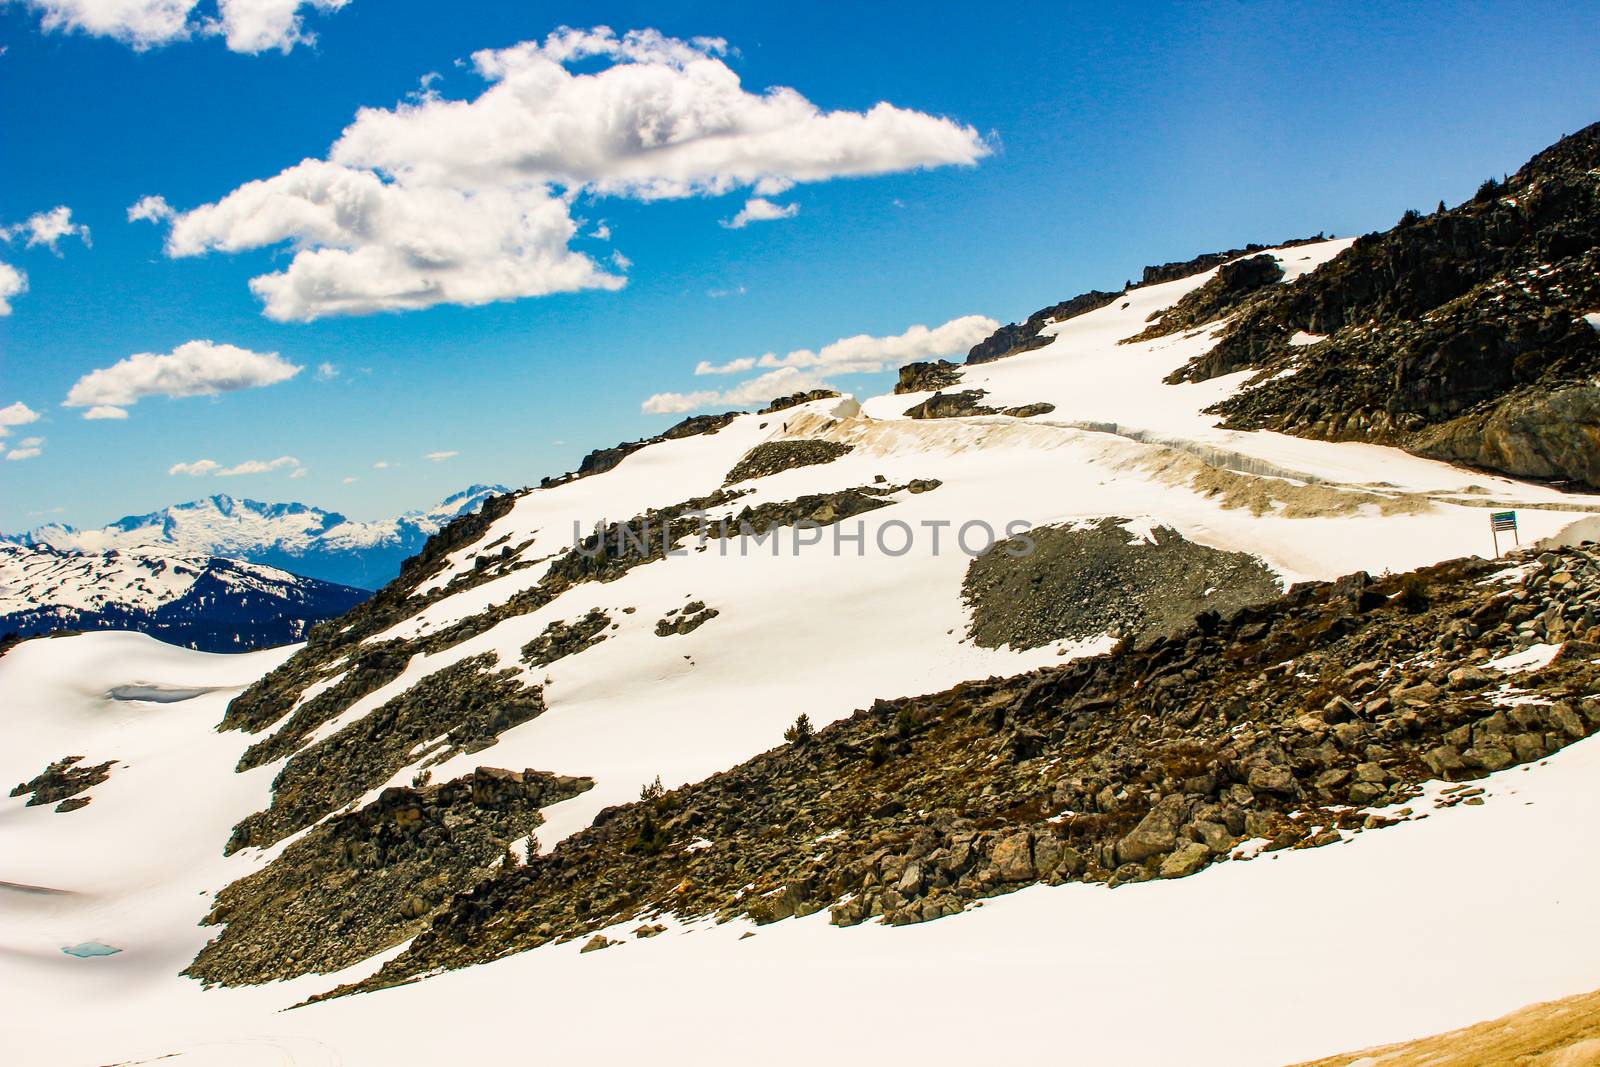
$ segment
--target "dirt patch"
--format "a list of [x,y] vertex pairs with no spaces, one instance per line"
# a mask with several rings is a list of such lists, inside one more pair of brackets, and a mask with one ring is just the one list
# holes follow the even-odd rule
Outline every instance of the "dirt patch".
[[1249,554],[1223,551],[1192,543],[1169,527],[1155,527],[1147,539],[1128,531],[1125,519],[1104,518],[1085,526],[1037,528],[1027,536],[1034,548],[1028,554],[1022,537],[998,544],[969,564],[962,595],[973,613],[969,633],[979,646],[1029,649],[1060,640],[1080,640],[1106,633],[1143,639],[1172,631],[1188,623],[1202,609],[1228,612],[1273,598],[1280,592],[1276,578],[1259,560]]
[[1600,991],[1534,1005],[1499,1018],[1462,1029],[1414,1041],[1325,1058],[1300,1067],[1355,1067],[1366,1064],[1394,1067],[1586,1067],[1600,1063]]

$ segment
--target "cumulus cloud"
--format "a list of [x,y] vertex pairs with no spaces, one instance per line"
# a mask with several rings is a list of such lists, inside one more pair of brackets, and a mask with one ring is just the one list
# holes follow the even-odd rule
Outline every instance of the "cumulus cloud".
[[83,376],[72,386],[62,406],[88,408],[85,419],[126,418],[125,408],[149,396],[181,397],[208,395],[272,385],[289,379],[303,369],[282,359],[277,353],[259,353],[233,345],[197,339],[180,345],[168,354],[139,353]]
[[291,471],[290,477],[300,477],[304,472],[299,460],[292,456],[285,455],[271,460],[247,460],[231,466],[225,466],[211,459],[202,459],[191,462],[180,462],[169,468],[168,475],[205,476],[224,477],[265,473],[287,469]]
[[722,392],[714,390],[685,393],[662,393],[654,394],[641,403],[641,409],[644,413],[655,414],[670,414],[687,412],[716,403],[722,398]]
[[141,51],[201,36],[221,35],[231,51],[253,54],[271,50],[286,52],[298,44],[314,42],[315,35],[305,30],[301,10],[308,7],[327,14],[344,7],[350,0],[216,0],[214,13],[198,0],[21,0],[40,15],[42,29],[48,32],[75,32],[112,38]]
[[[323,159],[309,159],[172,218],[166,252],[176,257],[289,245],[289,266],[250,282],[268,317],[293,321],[453,303],[467,305],[583,289],[616,289],[625,280],[569,246],[579,229],[569,210],[578,195],[652,200],[717,195],[747,187],[755,194],[736,219],[779,218],[794,212],[765,199],[806,182],[975,163],[990,151],[973,127],[881,102],[864,111],[823,111],[791,88],[749,93],[721,58],[728,46],[718,39],[677,40],[648,29],[619,36],[604,27],[589,31],[561,29],[545,39],[473,54],[471,65],[488,86],[472,99],[447,99],[431,89],[387,109],[361,109]],[[140,214],[155,219],[164,202]],[[626,271],[626,257],[611,264]]]
[[761,368],[765,372],[725,390],[703,390],[685,393],[656,393],[642,403],[645,413],[682,413],[715,404],[741,406],[767,402],[775,397],[828,385],[828,378],[836,375],[878,372],[921,360],[936,359],[964,352],[993,332],[1000,324],[984,316],[970,315],[954,319],[934,328],[916,324],[901,334],[878,337],[862,334],[837,340],[817,350],[798,349],[781,356],[771,352],[758,357],[743,357],[720,364],[702,361],[693,369],[697,376],[738,374]]
[[383,180],[376,173],[310,159],[274,177],[244,185],[221,200],[176,217],[167,242],[168,254],[179,258],[216,250],[231,252],[289,242],[297,249],[285,270],[252,278],[250,285],[268,317],[282,321],[308,321],[330,315],[425,308],[442,302],[472,306],[509,298],[591,288],[619,289],[624,279],[601,270],[593,260],[566,247],[576,230],[565,203],[541,186],[468,190],[441,186],[411,186]]
[[235,52],[254,54],[274,50],[286,53],[298,44],[315,43],[315,34],[306,30],[301,12],[303,8],[313,8],[320,13],[332,13],[347,5],[350,0],[218,0],[220,27],[228,48]]
[[[601,26],[593,30],[559,29],[544,40],[474,53],[473,66],[491,87],[471,102],[432,99],[396,110],[363,109],[332,149],[334,161],[432,181],[479,184],[529,180],[645,199],[724,193],[747,185],[766,195],[806,182],[975,162],[989,151],[974,129],[945,119],[880,103],[865,112],[823,112],[794,89],[778,87],[758,94],[745,91],[735,73],[718,58],[728,50],[721,39],[676,40],[647,29],[619,36]],[[612,64],[592,74],[572,74],[567,65],[600,58]]]
[[747,200],[742,209],[732,218],[721,223],[724,227],[732,229],[742,229],[751,222],[780,220],[793,217],[798,214],[800,207],[798,203],[780,205],[762,197],[756,197]]
[[136,221],[163,222],[172,218],[176,214],[161,195],[148,195],[143,197],[127,209],[127,218],[129,222]]
[[0,409],[0,439],[9,436],[12,428],[33,423],[41,417],[39,413],[28,407],[25,403],[18,401]]
[[441,462],[455,457],[460,454],[458,450],[444,450],[427,453],[424,458],[433,462]]
[[386,461],[379,460],[373,464],[373,469],[378,470],[384,470],[389,468],[390,464]]
[[340,372],[337,366],[329,362],[322,362],[316,367],[315,377],[317,381],[329,381],[334,380],[340,377]]
[[78,237],[86,246],[90,244],[90,231],[86,225],[74,224],[70,207],[60,205],[48,211],[33,214],[23,222],[0,229],[0,236],[9,241],[17,237],[26,237],[25,247],[45,246],[53,253],[60,254],[59,242],[66,237]]
[[27,279],[25,273],[6,263],[0,261],[0,316],[10,315],[12,311],[11,299],[27,290]]

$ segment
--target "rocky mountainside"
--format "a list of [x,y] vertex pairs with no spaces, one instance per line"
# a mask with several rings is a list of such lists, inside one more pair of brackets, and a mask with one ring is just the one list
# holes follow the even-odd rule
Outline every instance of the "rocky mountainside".
[[302,577],[271,567],[206,556],[144,555],[116,550],[94,553],[65,552],[48,546],[30,547],[0,543],[0,632],[28,636],[68,631],[133,630],[176,645],[207,651],[236,652],[301,642],[314,624],[338,617],[368,597],[365,590]]
[[160,555],[221,556],[281,568],[319,580],[366,589],[377,589],[398,574],[401,564],[420,550],[428,538],[453,519],[477,509],[488,497],[508,491],[500,485],[475,485],[451,495],[433,507],[384,520],[364,522],[302,503],[267,503],[221,495],[172,506],[148,514],[126,517],[98,530],[51,524],[8,539],[14,543],[93,553],[114,550]]
[[[361,988],[371,988],[558,940],[584,937],[638,917],[747,916],[759,924],[829,909],[835,926],[876,918],[898,925],[937,919],[1035,882],[1100,881],[1114,885],[1192,875],[1213,863],[1250,860],[1275,850],[1333,845],[1449,805],[1481,803],[1482,791],[1463,784],[1424,804],[1416,803],[1429,779],[1467,783],[1504,768],[1542,759],[1600,729],[1600,550],[1545,552],[1510,568],[1488,561],[1460,561],[1377,582],[1364,574],[1294,589],[1277,601],[1223,615],[1202,612],[1190,626],[1142,645],[1127,642],[1101,657],[1002,680],[968,683],[932,696],[880,701],[820,731],[795,730],[788,744],[705,781],[603,811],[590,828],[520,866],[508,867],[444,907],[425,934]],[[193,974],[215,981],[252,982],[296,974],[283,960],[325,959],[339,950],[337,933],[284,920],[269,943],[251,945],[228,929],[197,962]],[[254,917],[274,906],[266,889],[228,902]]]
[[1240,294],[1219,343],[1175,373],[1174,380],[1199,381],[1243,369],[1258,371],[1250,386],[1215,406],[1229,426],[1270,429],[1329,440],[1358,440],[1401,445],[1425,455],[1518,475],[1600,485],[1600,259],[1600,125],[1595,123],[1538,154],[1506,181],[1487,180],[1469,202],[1429,213],[1409,212],[1393,230],[1365,235],[1333,263],[1297,284]]

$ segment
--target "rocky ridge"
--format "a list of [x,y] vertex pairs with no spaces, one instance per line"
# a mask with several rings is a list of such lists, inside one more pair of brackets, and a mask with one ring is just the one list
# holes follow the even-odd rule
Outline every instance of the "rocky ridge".
[[1253,294],[1282,280],[1285,271],[1272,255],[1262,254],[1224,263],[1204,285],[1186,295],[1170,308],[1154,317],[1154,323],[1139,334],[1127,339],[1123,343],[1139,342],[1184,331],[1217,320],[1231,313]]
[[1211,863],[1244,861],[1263,851],[1329,844],[1409,818],[1424,818],[1421,784],[1437,777],[1455,781],[1434,803],[1482,804],[1471,779],[1544,756],[1599,729],[1600,550],[1588,545],[1503,561],[1458,560],[1405,575],[1300,585],[1269,604],[1198,616],[1181,632],[1139,644],[1125,640],[1113,653],[1012,678],[966,683],[932,696],[884,701],[708,780],[600,813],[592,827],[457,897],[399,957],[355,989],[371,989],[657,914],[750,916],[760,922],[831,908],[834,923],[927,921],[1034,882],[1099,881],[1112,885],[1195,873]]
[[[1035,312],[1022,323],[1012,323],[1001,327],[970,350],[965,365],[977,365],[1035,349],[1050,343],[1051,339],[1042,334],[1043,328],[1109,305],[1136,286],[1130,279],[1118,292],[1091,290]],[[1138,287],[1177,280],[1213,269],[1233,260],[1263,252],[1273,247],[1285,248],[1318,242],[1327,239],[1320,233],[1313,237],[1290,240],[1275,246],[1250,244],[1242,248],[1204,254],[1185,260],[1144,267]],[[936,364],[912,364],[917,367],[956,366],[940,361]],[[896,386],[895,393],[923,390]],[[947,388],[952,381],[922,388]],[[915,374],[919,376],[930,372],[918,370]],[[901,372],[904,383],[906,371]]]
[[912,419],[931,419],[956,418],[977,415],[1005,415],[1018,418],[1026,418],[1049,413],[1055,410],[1054,405],[1046,402],[1038,402],[1001,409],[986,406],[981,403],[982,398],[987,395],[985,390],[970,389],[951,393],[937,392],[932,396],[906,410],[903,414]]
[[1600,310],[1600,124],[1594,124],[1536,155],[1504,183],[1488,180],[1468,202],[1426,215],[1412,210],[1392,230],[1367,235],[1322,268],[1288,285],[1270,286],[1241,304],[1216,345],[1173,375],[1172,381],[1198,381],[1248,368],[1259,371],[1249,387],[1213,408],[1229,427],[1273,430],[1329,440],[1361,440],[1403,446],[1424,455],[1521,476],[1600,484],[1600,385],[1600,332],[1588,316]]
[[412,936],[457,893],[479,882],[510,855],[512,843],[529,836],[543,820],[538,810],[587,790],[593,782],[538,772],[483,767],[448,784],[390,788],[364,807],[325,821],[291,844],[277,862],[224,888],[202,925],[226,925],[225,933],[207,944],[184,973],[208,983],[260,982],[307,973],[326,973],[359,962]]

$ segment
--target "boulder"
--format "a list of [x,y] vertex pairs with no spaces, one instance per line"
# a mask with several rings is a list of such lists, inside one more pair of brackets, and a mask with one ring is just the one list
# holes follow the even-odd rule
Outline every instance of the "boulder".
[[991,858],[1001,878],[1006,881],[1015,882],[1032,879],[1036,873],[1034,864],[1031,835],[1023,831],[1003,838],[994,845]]
[[1162,798],[1145,816],[1135,828],[1118,842],[1116,853],[1121,864],[1138,864],[1154,856],[1171,851],[1177,843],[1178,833],[1187,815],[1190,804],[1183,795],[1173,794]]
[[1165,878],[1176,878],[1185,877],[1198,871],[1209,862],[1212,852],[1206,845],[1198,842],[1191,842],[1180,846],[1167,856],[1160,868],[1160,877]]

